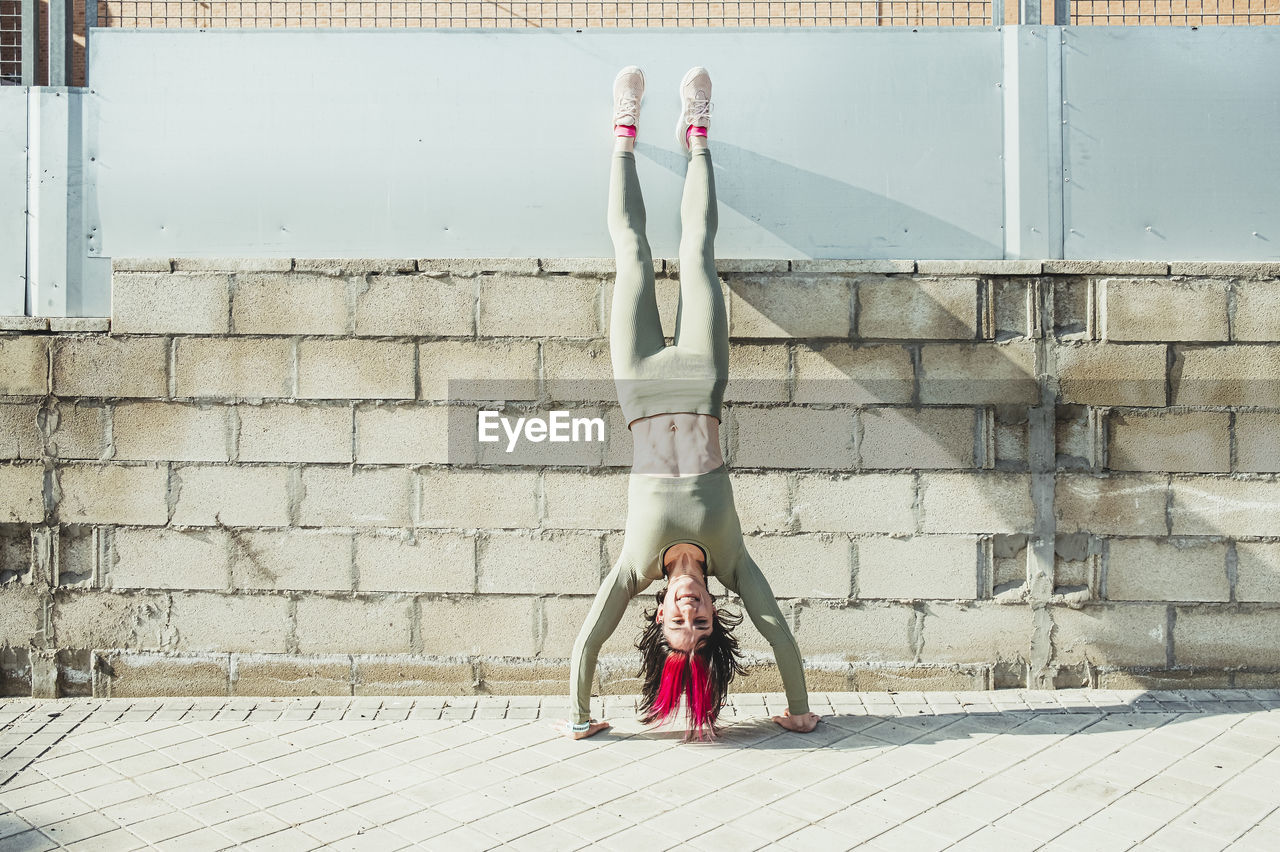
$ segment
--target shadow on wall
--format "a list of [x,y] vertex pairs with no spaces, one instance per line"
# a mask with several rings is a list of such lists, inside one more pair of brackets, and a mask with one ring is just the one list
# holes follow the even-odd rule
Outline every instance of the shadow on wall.
[[[740,213],[807,257],[828,257],[835,249],[845,256],[872,257],[917,257],[919,240],[908,237],[912,223],[928,232],[930,243],[955,247],[954,257],[1002,257],[1003,248],[945,221],[877,194],[718,140],[714,147],[714,167],[718,174],[750,176],[740,180],[719,180],[717,197],[720,204]],[[683,178],[687,159],[679,153],[638,141],[635,152]],[[858,227],[862,223],[874,223],[875,227]],[[858,244],[850,241],[860,237],[866,241]],[[842,215],[832,216],[830,211],[842,211]]]

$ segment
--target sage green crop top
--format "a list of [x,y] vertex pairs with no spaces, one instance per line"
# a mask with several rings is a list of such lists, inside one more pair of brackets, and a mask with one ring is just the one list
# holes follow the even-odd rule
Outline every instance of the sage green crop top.
[[575,723],[589,720],[591,689],[600,647],[619,625],[630,599],[663,576],[663,556],[669,547],[682,541],[700,546],[707,556],[706,573],[715,577],[730,591],[738,595],[753,624],[771,645],[781,674],[790,712],[794,715],[809,712],[802,660],[798,646],[760,569],[746,550],[726,465],[696,476],[666,477],[632,473],[629,479],[627,522],[621,555],[601,585],[574,646],[570,674]]

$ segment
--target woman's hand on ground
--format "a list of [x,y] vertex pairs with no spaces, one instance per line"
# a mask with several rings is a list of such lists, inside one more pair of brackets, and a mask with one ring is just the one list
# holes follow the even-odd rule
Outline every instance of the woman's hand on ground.
[[576,740],[588,738],[602,731],[611,727],[610,723],[603,721],[599,721],[591,720],[590,726],[584,731],[573,731],[570,723],[566,720],[558,720],[553,724],[552,728],[565,736]]
[[821,717],[812,712],[793,716],[787,709],[783,715],[771,717],[773,722],[790,731],[801,733],[807,733],[813,731]]

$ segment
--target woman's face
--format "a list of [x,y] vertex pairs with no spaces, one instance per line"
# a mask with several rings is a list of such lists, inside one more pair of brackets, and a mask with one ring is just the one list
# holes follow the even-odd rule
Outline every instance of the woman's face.
[[663,602],[658,608],[656,619],[662,626],[664,636],[671,648],[691,653],[711,632],[712,618],[716,611],[706,584],[702,551],[691,545],[677,545],[668,550],[666,563],[669,580]]

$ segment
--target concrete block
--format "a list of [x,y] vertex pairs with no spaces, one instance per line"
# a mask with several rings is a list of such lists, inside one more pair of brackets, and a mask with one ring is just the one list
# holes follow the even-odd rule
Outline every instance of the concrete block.
[[538,484],[536,471],[423,468],[418,473],[417,481],[419,516],[415,525],[432,528],[528,529],[538,526],[537,495]]
[[232,296],[232,327],[235,334],[286,335],[344,335],[353,331],[349,305],[349,279],[293,272],[287,273],[251,273],[237,275],[233,281]]
[[991,343],[949,345],[925,345],[921,347],[920,399],[923,404],[1025,403],[1034,404],[1040,400],[1034,361],[1034,345],[1027,340],[999,344]]
[[1172,372],[1172,404],[1201,406],[1252,406],[1280,408],[1280,347],[1259,345],[1236,344],[1230,346],[1178,349]]
[[[457,655],[532,656],[537,653],[538,613],[538,599],[532,596],[482,595],[420,600],[422,653],[439,656]],[[502,630],[495,630],[494,625],[502,625]]]
[[855,346],[846,342],[821,343],[800,342],[795,349],[795,401],[803,403],[827,403],[860,405],[910,403],[913,391],[913,370],[910,352],[905,347],[894,345]]
[[45,317],[10,316],[0,316],[0,331],[31,332],[41,332],[49,330],[49,318]]
[[601,285],[597,280],[569,277],[537,278],[506,274],[482,277],[479,282],[476,333],[483,337],[499,336],[570,337],[596,338],[601,336],[600,311]]
[[18,463],[0,465],[0,523],[41,523],[45,518],[44,495],[44,471],[42,463]]
[[916,264],[918,274],[923,275],[1005,275],[1032,276],[1041,274],[1042,261],[1036,260],[919,260]]
[[848,475],[798,474],[793,513],[801,530],[816,531],[910,533],[916,529],[914,506],[916,488],[914,475],[909,473],[897,474],[863,473]]
[[617,401],[608,341],[594,340],[566,340],[550,339],[542,344],[543,375],[547,394],[554,401]]
[[478,539],[476,551],[477,587],[481,594],[515,593],[520,594],[592,594],[598,589],[602,572],[602,550],[599,535],[593,532],[492,532]]
[[480,680],[483,689],[488,695],[507,696],[564,695],[568,689],[569,677],[569,666],[561,664],[535,660],[506,663],[485,660],[478,664]]
[[[288,494],[290,471],[284,467],[244,466],[202,466],[179,466],[173,470],[174,507],[171,522],[176,525],[284,526],[289,524]],[[144,523],[165,523],[163,520]]]
[[352,694],[352,663],[349,657],[302,657],[262,654],[236,654],[230,656],[232,663],[231,694],[241,696],[347,696]]
[[854,413],[849,410],[819,410],[795,407],[760,409],[738,407],[733,410],[732,419],[736,429],[736,446],[732,453],[732,465],[738,467],[789,468],[825,468],[846,469],[854,467]]
[[1239,341],[1273,342],[1280,339],[1280,290],[1275,281],[1256,281],[1245,280],[1234,282],[1235,309],[1232,315],[1232,339]]
[[1045,283],[1052,287],[1053,319],[1053,336],[1061,341],[1087,341],[1097,338],[1095,301],[1093,289],[1089,281],[1079,278],[1066,278]]
[[1205,276],[1236,278],[1274,278],[1280,276],[1280,262],[1220,262],[1185,261],[1170,263],[1170,275]]
[[786,402],[789,398],[789,358],[785,346],[774,344],[769,345],[739,344],[730,348],[729,367],[729,379],[725,392],[725,401]]
[[410,343],[348,339],[344,340],[303,340],[298,343],[298,397],[305,399],[412,399],[416,396],[414,370],[414,346]]
[[1055,510],[1059,533],[1090,532],[1099,535],[1147,535],[1162,536],[1168,533],[1165,516],[1165,510],[1169,484],[1168,477],[1145,474],[1094,476],[1086,474],[1058,474],[1055,486]]
[[[584,276],[613,276],[616,271],[616,261],[611,257],[563,257],[561,258],[540,258],[538,262],[540,271],[545,274],[570,274]],[[662,259],[654,259],[651,265],[655,275],[661,275],[663,267]]]
[[1230,415],[1225,412],[1172,412],[1161,410],[1152,413],[1112,412],[1109,420],[1108,467],[1117,470],[1191,472],[1230,472]]
[[1091,405],[1120,406],[1166,406],[1166,347],[1162,345],[1133,345],[1083,344],[1072,346],[1059,346],[1056,350],[1061,402]]
[[416,337],[432,335],[471,336],[475,334],[474,311],[476,286],[474,280],[422,275],[373,275],[358,287],[355,308],[355,334],[363,336],[401,336]]
[[[401,596],[353,597],[306,596],[298,600],[296,616],[297,647],[300,653],[342,653],[363,654],[406,653],[410,651],[414,606],[411,598]],[[358,625],[358,630],[334,630],[335,625]]]
[[168,392],[167,366],[168,358],[168,342],[161,338],[134,338],[87,337],[58,339],[53,351],[53,393],[60,396],[109,397],[165,397]]
[[44,442],[38,424],[41,407],[38,403],[20,403],[6,400],[0,402],[0,460],[41,459]]
[[1098,282],[1098,318],[1103,340],[1113,341],[1215,341],[1228,339],[1228,295],[1226,282],[1216,281],[1173,281],[1166,279],[1138,279],[1110,278]]
[[[16,335],[0,335],[0,396],[44,396],[49,388],[48,348],[50,337],[20,334]],[[156,365],[162,370],[164,365],[162,361]]]
[[413,485],[412,471],[398,468],[366,469],[327,468],[310,467],[302,471],[304,494],[300,507],[300,523],[304,526],[408,526],[412,523],[410,515],[410,501]]
[[1227,547],[1225,543],[1188,540],[1113,539],[1109,543],[1105,585],[1106,598],[1110,600],[1159,601],[1227,601],[1231,595],[1227,567]]
[[733,278],[728,299],[730,338],[798,338],[847,337],[850,332],[850,284],[843,278],[818,275],[758,276],[747,275]]
[[[50,456],[65,459],[103,459],[107,454],[107,428],[109,420],[109,409],[103,404],[74,400],[59,402],[46,411],[44,428],[49,435],[44,447]],[[32,426],[39,426],[41,414],[31,421]]]
[[117,405],[112,409],[112,433],[113,459],[122,460],[229,461],[232,455],[231,407],[219,405],[174,403],[170,402],[137,402]]
[[1031,280],[1019,278],[997,278],[989,281],[984,335],[1002,341],[1011,338],[1022,338],[1036,336],[1040,324],[1034,299],[1035,292]]
[[[66,338],[58,340],[54,349],[54,393],[64,397],[165,397],[169,392],[168,365],[170,344],[161,338]],[[11,387],[8,393],[16,393]],[[44,389],[44,380],[40,384]]]
[[257,405],[237,405],[234,409],[239,419],[238,442],[238,460],[242,462],[351,462],[353,458],[352,447],[353,415],[351,405],[302,405],[281,403]]
[[[592,596],[565,596],[544,597],[539,622],[541,627],[540,646],[542,656],[567,660],[592,604]],[[605,640],[601,652],[601,660],[610,657],[629,657],[636,654],[635,642],[640,636],[647,621],[643,612],[656,610],[655,594],[665,587],[665,583],[654,583],[629,601],[626,611],[612,635]],[[711,584],[712,593],[719,599],[718,605],[726,605],[723,587],[713,580]],[[742,632],[749,629],[749,623],[745,620],[735,633],[742,645]],[[731,611],[742,615],[740,606],[728,604]]]
[[990,425],[994,427],[995,467],[1002,469],[1025,469],[1029,458],[1029,440],[1028,407],[1015,405],[995,406]]
[[[718,273],[773,273],[786,272],[790,270],[790,261],[783,259],[753,258],[716,258],[715,264]],[[670,272],[679,272],[679,259],[676,258]]]
[[891,469],[967,468],[974,466],[975,412],[970,408],[882,408],[864,411],[860,415],[862,436],[859,447],[859,459],[862,468]]
[[741,527],[744,532],[780,532],[790,530],[792,511],[786,474],[774,472],[741,472],[730,470],[730,479]]
[[475,539],[472,534],[421,531],[411,536],[400,533],[366,533],[355,537],[355,558],[357,587],[360,591],[472,593],[476,587]]
[[420,258],[416,260],[418,271],[431,274],[449,274],[461,276],[473,276],[484,273],[509,273],[533,275],[539,271],[539,260],[535,258],[503,258]]
[[1252,536],[1280,536],[1280,481],[1269,479],[1242,480],[1208,476],[1198,477],[1174,478],[1171,483],[1172,498],[1169,513],[1172,535]]
[[974,278],[923,278],[913,277],[876,280],[860,280],[857,286],[857,335],[861,338],[916,339],[975,339],[978,329],[978,280]]
[[279,398],[293,396],[294,367],[293,340],[274,338],[227,337],[223,338],[180,338],[175,343],[175,397]]
[[294,258],[292,269],[296,272],[311,272],[334,276],[399,275],[416,272],[416,260],[409,258]]
[[227,696],[229,694],[230,656],[226,654],[190,656],[149,653],[126,653],[104,653],[99,666],[99,698]]
[[[173,593],[170,619],[164,626],[162,635],[165,647],[180,651],[281,653],[288,650],[290,629],[289,600],[281,595],[224,594],[210,591]],[[326,626],[332,636],[332,623],[343,623],[337,620]],[[362,632],[368,625],[361,624]]]
[[[630,474],[620,471],[604,471],[589,473],[548,470],[543,473],[543,525],[550,528],[616,530],[622,529],[625,523]],[[504,527],[514,526],[509,520],[491,526]],[[513,498],[528,494],[523,487]]]
[[1237,542],[1235,546],[1237,555],[1236,583],[1235,596],[1238,601],[1253,601],[1280,602],[1280,543],[1272,542]]
[[1097,685],[1099,689],[1116,690],[1136,690],[1159,691],[1189,689],[1230,689],[1234,683],[1239,684],[1244,673],[1235,673],[1228,671],[1211,671],[1187,669],[1133,671],[1100,669],[1097,674]]
[[1052,661],[1060,666],[1087,663],[1101,667],[1130,667],[1149,666],[1162,668],[1166,665],[1167,619],[1165,606],[1133,603],[1092,605],[1081,608],[1050,606],[1049,611],[1053,624],[1051,635]]
[[171,649],[178,639],[170,623],[170,604],[169,595],[143,592],[115,592],[103,589],[63,589],[56,592],[51,617],[54,635],[59,646],[69,648],[112,649],[164,648]]
[[851,690],[858,692],[942,691],[966,691],[986,689],[985,666],[887,666],[869,665],[854,667],[851,673]]
[[54,333],[106,333],[111,330],[110,317],[48,317],[50,331]]
[[261,258],[231,257],[229,258],[173,258],[173,267],[175,271],[269,272],[286,272],[292,268],[293,259],[284,257],[265,257]]
[[112,589],[229,589],[229,535],[221,530],[191,530],[119,528],[113,534],[114,557],[106,568],[106,584]]
[[152,257],[126,258],[114,257],[110,259],[112,273],[121,272],[172,272],[173,264],[172,258]]
[[828,534],[806,534],[802,535],[750,535],[746,537],[747,550],[762,571],[776,598],[822,598],[845,599],[851,597],[853,568],[852,547],[847,536]]
[[116,334],[225,334],[229,329],[229,276],[224,274],[171,274],[166,271],[160,273],[138,272],[116,272],[111,279],[111,300],[112,324]]
[[1280,609],[1251,607],[1234,609],[1202,606],[1203,607],[1177,607],[1173,630],[1174,661],[1177,666],[1201,666],[1217,668],[1244,667],[1270,669],[1276,668],[1276,637],[1280,632]]
[[357,656],[354,662],[355,671],[354,694],[374,696],[395,695],[436,695],[457,696],[475,694],[476,686],[473,666],[469,663],[449,663],[409,656],[369,657]]
[[792,259],[791,264],[792,271],[800,272],[870,274],[910,273],[915,271],[915,262],[911,260],[838,259]]
[[1280,412],[1250,412],[1242,411],[1235,414],[1236,470],[1248,472],[1280,472]]
[[331,591],[350,591],[354,587],[353,548],[352,535],[324,530],[282,529],[278,530],[236,530],[231,533],[231,584],[236,589]]
[[1032,531],[1035,513],[1031,498],[1031,478],[1028,474],[987,472],[983,473],[923,473],[920,477],[920,500],[922,508],[922,529],[927,532],[1015,533]]
[[1118,261],[1045,259],[1043,263],[1043,273],[1057,275],[1153,275],[1160,276],[1168,274],[1169,263],[1150,261]]
[[[355,459],[360,464],[426,464],[468,460],[451,456],[450,428],[457,425],[462,410],[444,406],[394,405],[360,405],[355,410]],[[467,440],[459,440],[460,445],[470,446],[474,439],[469,435]]]
[[0,648],[26,648],[36,639],[43,626],[43,618],[45,607],[45,598],[42,590],[25,584],[10,582],[0,586]]
[[912,606],[904,604],[862,603],[854,605],[820,602],[807,602],[795,607],[795,637],[807,660],[814,664],[837,660],[891,662],[915,660],[914,637],[917,631],[917,614]]
[[108,464],[64,464],[57,471],[61,497],[58,504],[58,518],[62,523],[165,525],[168,519],[168,472],[165,466]]
[[907,539],[873,536],[857,539],[857,565],[856,586],[857,596],[862,599],[975,599],[978,595],[978,549],[976,536],[915,536]]
[[485,341],[438,340],[420,343],[419,350],[420,399],[444,402],[453,399],[488,401],[515,400],[531,400],[537,398],[538,343],[529,340]]
[[954,603],[934,602],[924,605],[924,616],[920,631],[918,661],[928,663],[1022,663],[1030,659],[1032,653],[1033,615],[1029,608],[984,601],[980,603]]

